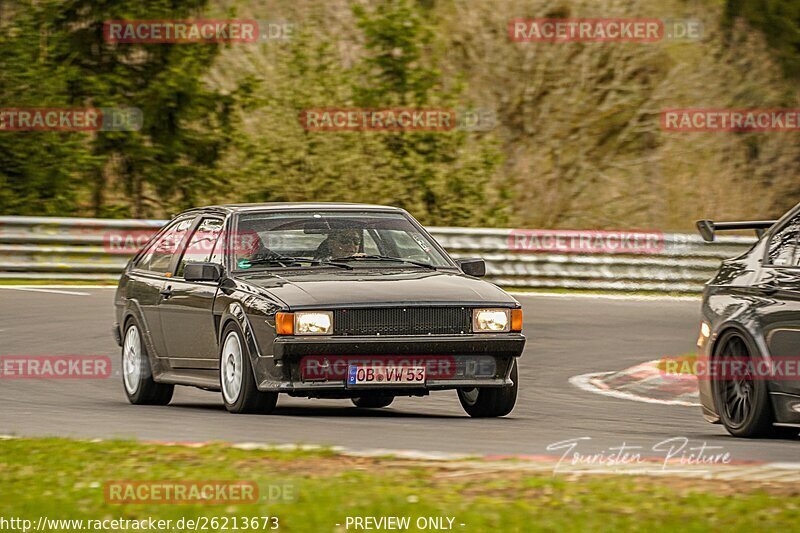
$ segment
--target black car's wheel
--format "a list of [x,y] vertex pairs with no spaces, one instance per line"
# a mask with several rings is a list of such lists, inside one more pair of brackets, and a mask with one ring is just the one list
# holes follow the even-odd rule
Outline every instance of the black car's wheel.
[[362,408],[381,408],[389,406],[394,401],[395,397],[391,395],[379,394],[374,394],[372,395],[368,395],[357,397],[352,399],[352,403],[357,407]]
[[753,375],[751,367],[742,363],[756,362],[754,351],[740,334],[733,331],[722,334],[715,351],[720,370],[714,377],[712,383],[715,404],[722,423],[730,434],[739,437],[754,437],[771,435],[773,431],[773,414],[770,404],[766,381]]
[[271,413],[277,405],[278,393],[258,391],[255,381],[250,361],[249,351],[245,342],[239,326],[232,322],[225,329],[223,333],[220,357],[220,386],[224,403],[227,410],[232,413]]
[[473,417],[479,418],[488,417],[499,417],[509,414],[515,406],[519,384],[517,362],[514,360],[510,377],[513,382],[513,386],[498,388],[484,388],[458,389],[458,396],[461,404],[466,413]]
[[151,367],[141,330],[135,318],[131,318],[126,324],[122,350],[122,371],[123,383],[126,395],[130,403],[136,405],[167,405],[171,400],[174,390],[174,385],[158,383],[153,380]]

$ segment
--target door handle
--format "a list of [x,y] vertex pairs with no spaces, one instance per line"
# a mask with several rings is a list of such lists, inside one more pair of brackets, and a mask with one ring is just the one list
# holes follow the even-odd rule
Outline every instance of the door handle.
[[172,288],[171,286],[167,286],[167,287],[161,290],[160,291],[160,295],[165,299],[167,299],[171,297],[173,293]]

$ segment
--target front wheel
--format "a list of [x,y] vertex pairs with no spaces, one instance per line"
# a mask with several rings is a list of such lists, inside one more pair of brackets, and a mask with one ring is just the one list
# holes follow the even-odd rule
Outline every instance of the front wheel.
[[498,388],[475,388],[458,390],[458,396],[463,409],[466,413],[475,418],[500,417],[509,414],[515,406],[519,384],[517,363],[514,359],[510,378],[513,382],[513,386]]
[[769,394],[766,381],[761,377],[752,374],[750,367],[758,362],[757,356],[743,337],[734,332],[727,332],[719,339],[716,357],[726,371],[720,376],[716,376],[712,383],[714,399],[722,424],[731,435],[738,437],[750,437],[769,436],[776,433],[772,425],[773,415],[769,400]]
[[249,352],[240,329],[236,324],[232,323],[224,330],[220,359],[220,386],[224,403],[227,410],[232,413],[259,413],[268,414],[276,408],[278,393],[258,391],[250,361]]
[[126,325],[122,351],[122,371],[123,383],[126,395],[130,403],[136,405],[167,405],[171,400],[174,390],[174,385],[158,383],[153,380],[151,367],[143,339],[138,324],[132,317]]

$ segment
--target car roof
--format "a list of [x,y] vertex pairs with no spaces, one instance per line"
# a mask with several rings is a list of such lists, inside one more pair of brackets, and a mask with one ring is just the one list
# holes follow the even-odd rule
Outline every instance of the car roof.
[[268,202],[266,203],[249,203],[213,205],[195,208],[186,211],[180,214],[186,213],[206,211],[221,211],[231,213],[237,213],[261,211],[313,210],[359,210],[382,211],[395,211],[399,212],[404,211],[399,207],[370,204],[334,202]]

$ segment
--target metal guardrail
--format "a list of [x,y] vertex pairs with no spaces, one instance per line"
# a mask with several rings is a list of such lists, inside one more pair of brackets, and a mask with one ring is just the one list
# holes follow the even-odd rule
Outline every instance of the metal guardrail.
[[[713,244],[705,243],[699,236],[687,234],[663,234],[658,251],[632,254],[604,253],[557,253],[538,251],[515,250],[510,241],[518,230],[439,227],[431,227],[430,232],[456,258],[482,256],[487,262],[487,279],[505,287],[514,288],[552,288],[624,291],[654,291],[699,292],[723,259],[741,254],[755,241],[751,237],[721,237]],[[129,259],[130,253],[111,253],[113,236],[154,232],[166,221],[156,220],[124,220],[41,217],[0,217],[0,279],[113,281]]]

